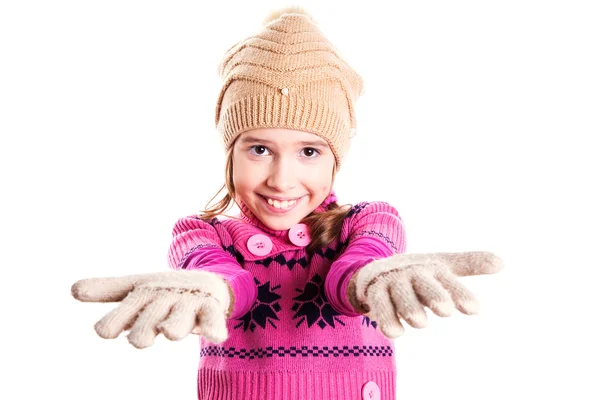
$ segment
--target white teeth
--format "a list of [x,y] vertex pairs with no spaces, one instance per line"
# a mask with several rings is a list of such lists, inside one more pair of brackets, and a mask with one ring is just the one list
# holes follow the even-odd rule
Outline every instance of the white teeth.
[[283,201],[275,200],[268,198],[267,199],[268,203],[276,208],[282,209],[286,209],[291,207],[296,204],[297,200],[285,200]]

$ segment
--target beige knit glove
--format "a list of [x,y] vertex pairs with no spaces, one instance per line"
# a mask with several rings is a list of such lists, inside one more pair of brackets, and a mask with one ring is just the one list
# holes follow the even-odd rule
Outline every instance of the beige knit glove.
[[158,333],[162,332],[164,336],[171,340],[180,340],[191,332],[199,334],[214,343],[221,343],[227,339],[226,318],[232,312],[233,296],[229,285],[217,274],[205,271],[196,271],[179,270],[120,277],[84,279],[77,282],[71,288],[72,296],[83,302],[122,302],[119,306],[104,316],[95,326],[96,333],[103,338],[116,338],[123,330],[131,330],[127,338],[132,345],[138,348],[144,348],[151,345]]
[[500,258],[489,252],[466,252],[462,253],[396,254],[390,257],[373,261],[354,273],[348,287],[348,298],[356,311],[366,315],[377,323],[378,327],[385,336],[392,338],[400,337],[404,332],[401,318],[414,328],[422,328],[427,326],[427,318],[424,306],[429,308],[437,315],[443,317],[451,315],[455,307],[463,313],[469,315],[479,312],[479,305],[474,295],[456,280],[456,276],[465,276],[496,273],[504,267]]

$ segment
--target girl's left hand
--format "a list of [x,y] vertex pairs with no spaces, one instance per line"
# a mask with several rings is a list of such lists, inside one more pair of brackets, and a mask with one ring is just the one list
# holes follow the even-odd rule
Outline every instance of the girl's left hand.
[[396,254],[384,259],[375,260],[357,271],[352,278],[348,287],[349,299],[356,311],[366,315],[377,323],[382,333],[389,338],[396,338],[404,334],[404,327],[400,321],[401,317],[413,327],[422,328],[427,325],[427,318],[424,307],[428,307],[437,315],[443,317],[451,315],[455,307],[463,313],[469,315],[476,314],[480,308],[474,295],[457,280],[456,276],[465,276],[495,273],[503,269],[503,261],[493,253],[487,252]]

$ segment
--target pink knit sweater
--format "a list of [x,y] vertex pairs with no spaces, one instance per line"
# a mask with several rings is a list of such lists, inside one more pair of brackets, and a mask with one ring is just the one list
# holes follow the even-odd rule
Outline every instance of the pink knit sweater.
[[[218,346],[201,337],[200,363],[198,377],[198,398],[209,400],[281,400],[304,399],[349,400],[373,397],[373,385],[384,400],[395,399],[396,372],[393,343],[376,330],[376,322],[354,312],[345,294],[352,273],[372,260],[405,251],[405,239],[402,221],[394,208],[385,202],[363,202],[354,206],[345,219],[339,238],[328,246],[311,255],[288,239],[288,231],[276,231],[264,226],[243,204],[240,219],[213,219],[209,224],[193,216],[180,219],[175,225],[169,255],[171,268],[202,269],[221,274],[233,288],[235,301],[233,313],[227,322],[229,338]],[[274,245],[267,256],[255,256],[247,247],[248,238],[259,233],[268,236]]]

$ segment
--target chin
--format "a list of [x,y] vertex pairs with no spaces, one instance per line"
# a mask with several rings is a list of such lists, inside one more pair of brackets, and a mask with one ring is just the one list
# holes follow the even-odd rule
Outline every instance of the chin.
[[290,229],[300,221],[295,222],[290,220],[284,221],[277,221],[267,220],[262,222],[271,229],[276,230],[281,230],[281,231]]

